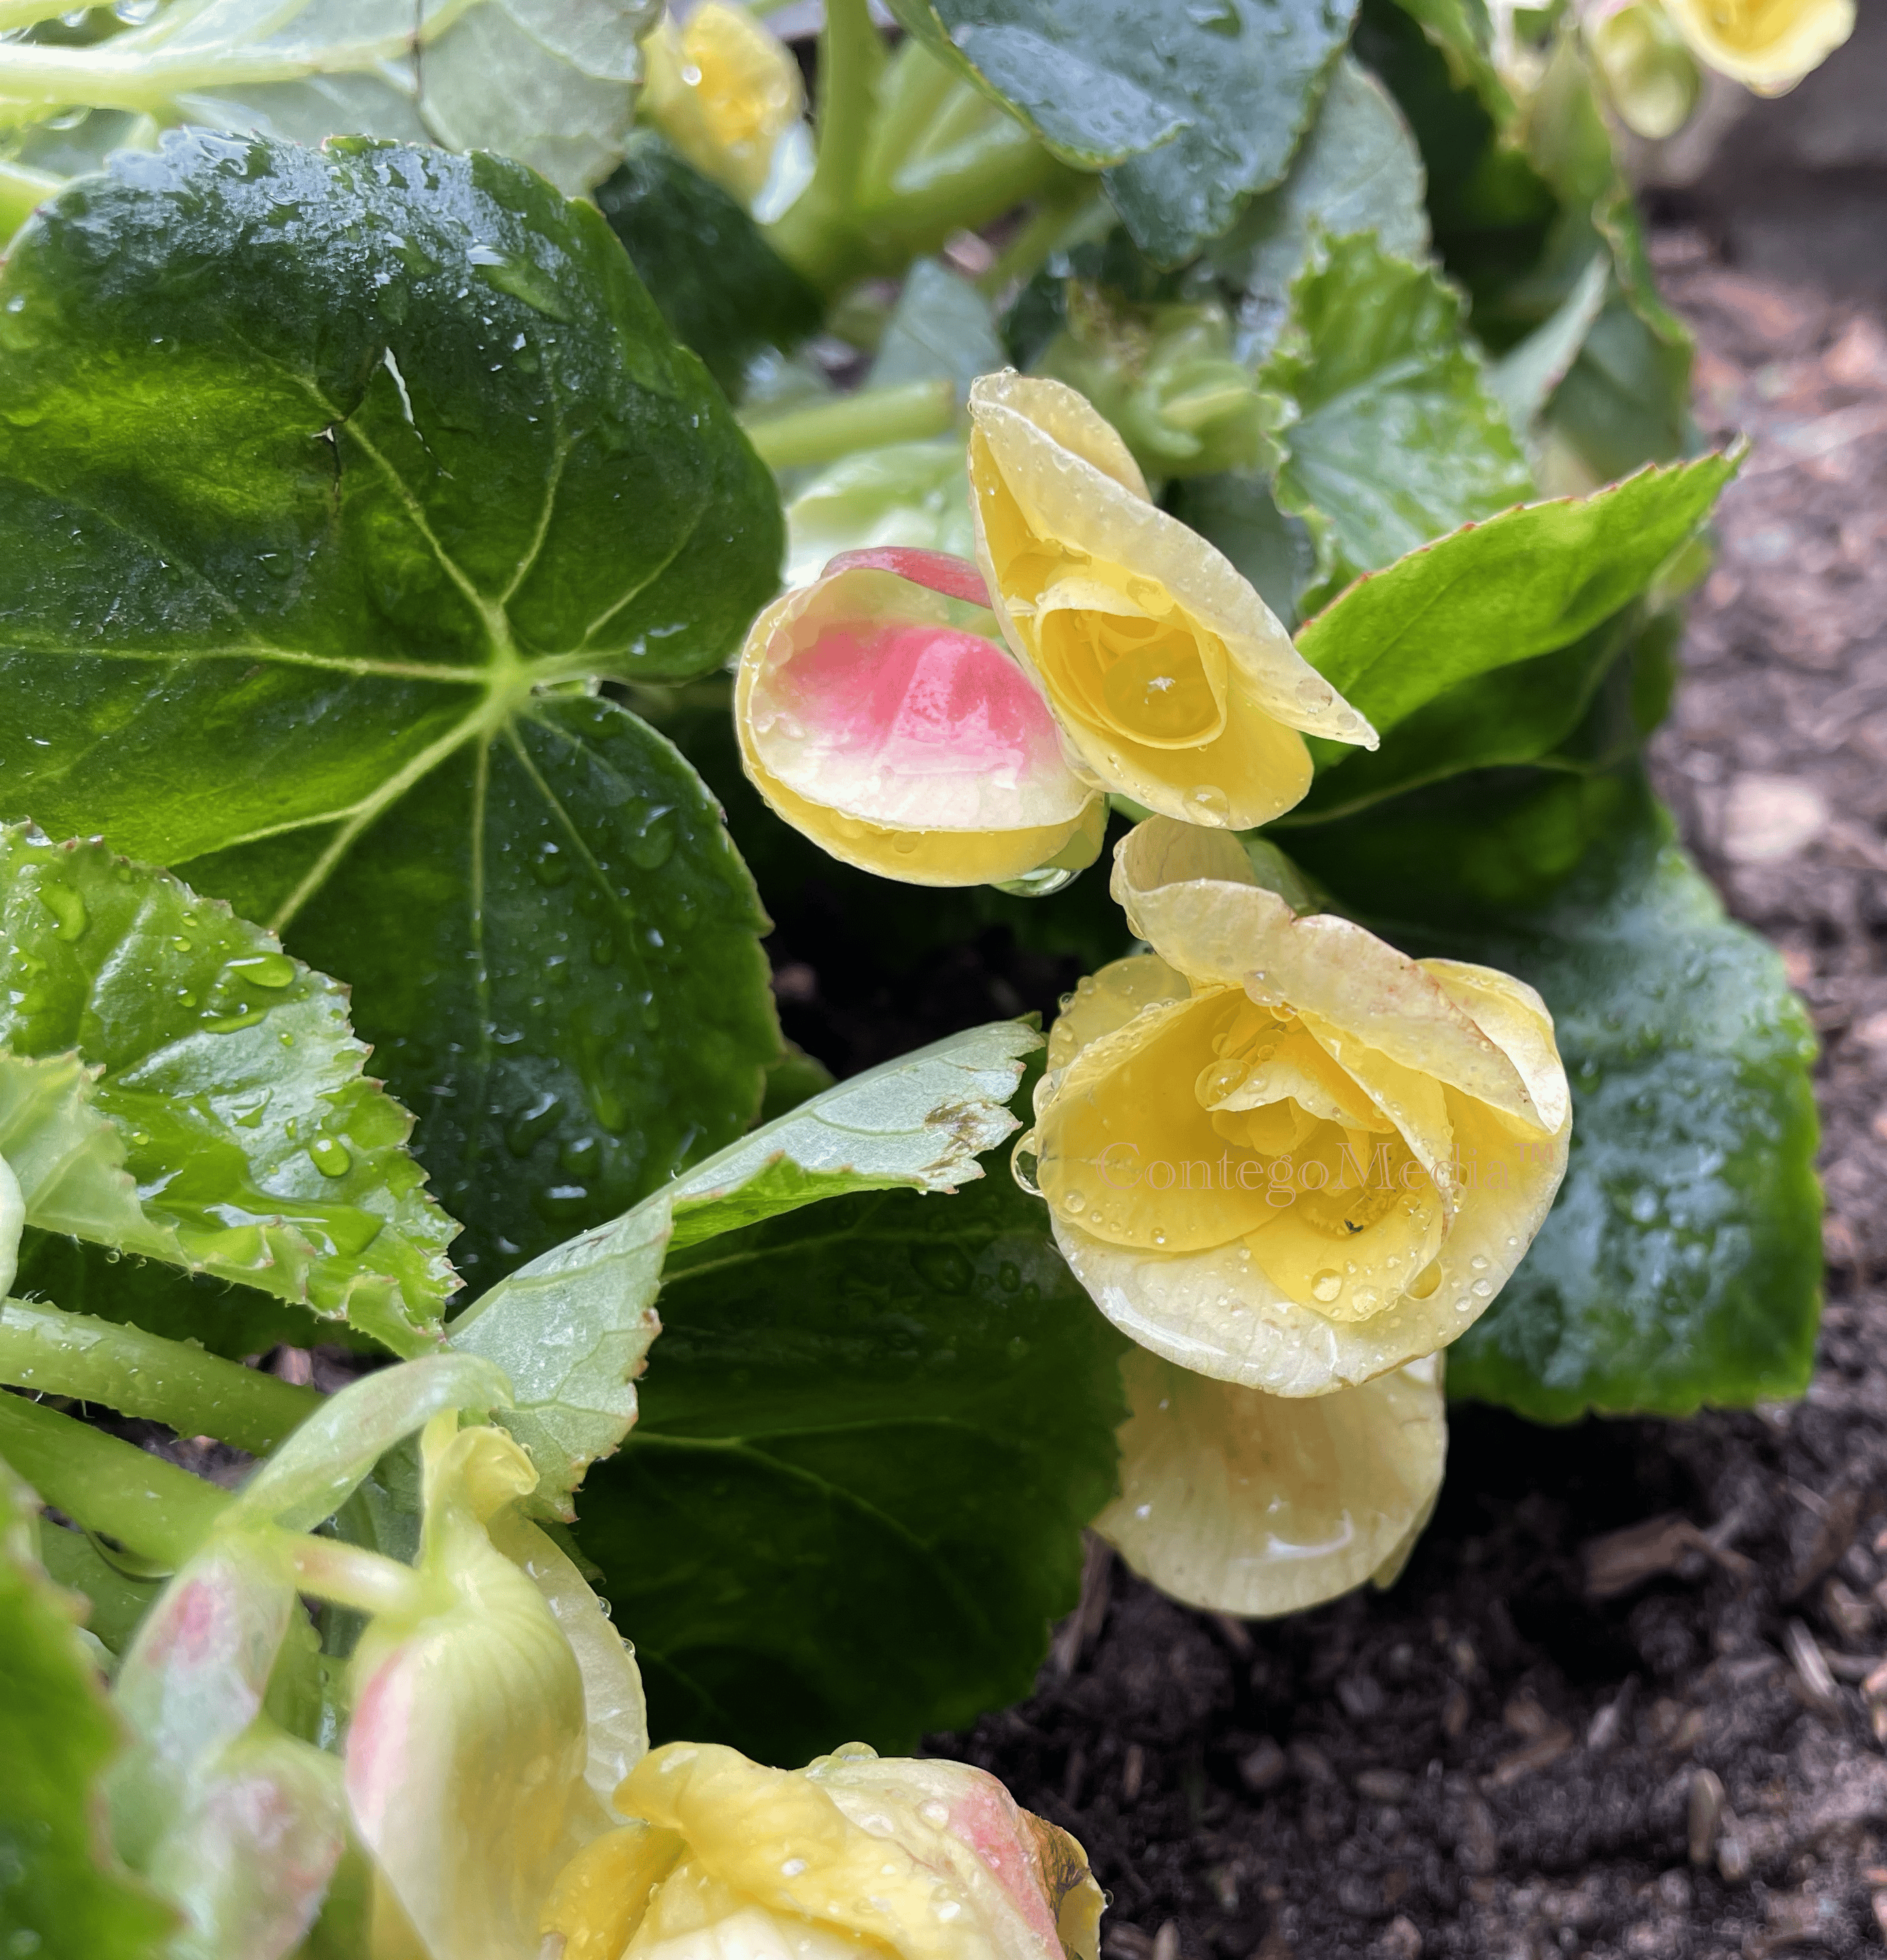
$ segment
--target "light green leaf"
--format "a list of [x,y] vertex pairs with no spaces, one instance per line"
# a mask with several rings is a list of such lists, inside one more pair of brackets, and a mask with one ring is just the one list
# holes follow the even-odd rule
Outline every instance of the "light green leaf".
[[412,1119],[362,1072],[367,1052],[349,1029],[344,989],[285,956],[275,938],[163,873],[130,864],[98,843],[56,845],[28,826],[0,827],[0,1149],[18,1181],[30,1225],[244,1284],[361,1327],[406,1352],[426,1345],[454,1278],[444,1251],[456,1228],[426,1196],[422,1173],[403,1148]]
[[1080,1532],[1113,1491],[1122,1342],[1071,1277],[1052,1246],[1042,1203],[1018,1190],[1001,1154],[983,1179],[943,1203],[898,1192],[845,1197],[691,1249],[670,1261],[641,1421],[617,1456],[593,1470],[584,1491],[580,1535],[621,1624],[634,1627],[656,1736],[728,1739],[774,1763],[800,1763],[842,1734],[905,1753],[931,1727],[959,1726],[1026,1692],[1045,1651],[1050,1621],[1072,1608],[1079,1590]]
[[[1414,550],[1349,589],[1305,625],[1297,642],[1303,655],[1386,735],[1427,702],[1472,677],[1570,645],[1643,593],[1664,562],[1695,532],[1741,460],[1739,449],[1685,464],[1653,468],[1586,498],[1558,500],[1510,511]],[[1388,768],[1395,746],[1386,740],[1376,760]],[[1329,764],[1332,772],[1348,771],[1348,751]]]
[[285,936],[290,947],[348,983],[377,1065],[420,1114],[419,1150],[472,1222],[465,1267],[482,1283],[584,1223],[611,1216],[749,1122],[777,1043],[752,888],[699,782],[665,742],[592,691],[599,677],[681,679],[720,663],[775,584],[780,524],[773,486],[698,361],[676,346],[601,217],[504,160],[339,141],[325,150],[185,138],[73,187],[37,218],[0,273],[0,363],[13,407],[0,434],[0,518],[21,546],[0,568],[0,673],[11,707],[0,737],[5,810],[167,864]]
[[1773,949],[1724,916],[1720,901],[1676,842],[1670,819],[1637,777],[1571,781],[1530,775],[1513,787],[1469,778],[1424,809],[1405,802],[1392,826],[1369,819],[1302,834],[1310,867],[1408,950],[1490,963],[1537,986],[1552,1012],[1575,1105],[1570,1160],[1557,1202],[1526,1259],[1486,1316],[1449,1351],[1450,1393],[1504,1403],[1536,1420],[1570,1421],[1589,1409],[1675,1414],[1801,1393],[1810,1370],[1819,1303],[1821,1198],[1813,1170],[1817,1128],[1809,1071],[1814,1039]]
[[1424,170],[1414,138],[1388,91],[1348,54],[1338,59],[1319,111],[1281,185],[1252,199],[1230,230],[1213,243],[1208,256],[1220,277],[1237,290],[1239,358],[1255,364],[1269,353],[1287,317],[1291,288],[1303,269],[1316,231],[1339,237],[1372,231],[1383,252],[1414,260],[1424,255],[1429,243]]
[[[46,168],[72,168],[75,145],[93,151],[92,168],[123,140],[148,144],[153,127],[189,124],[263,133],[310,145],[335,132],[495,150],[533,166],[572,194],[588,191],[619,161],[633,116],[641,38],[660,16],[655,0],[428,0],[393,9],[385,0],[296,0],[261,7],[253,0],[170,0],[141,25],[89,46],[14,43],[0,50],[0,117],[32,132],[24,154]],[[97,130],[70,131],[72,110],[96,107]],[[36,126],[57,112],[62,127],[41,133]],[[142,135],[126,116],[149,119]]]
[[55,1588],[39,1561],[35,1545],[37,1500],[10,1469],[0,1462],[0,1653],[5,1656],[6,1691],[0,1698],[0,1760],[8,1766],[0,1790],[0,1950],[17,1955],[83,1956],[83,1960],[153,1960],[164,1949],[174,1917],[119,1864],[105,1838],[100,1777],[121,1747],[122,1731],[107,1704],[98,1669],[76,1627],[81,1603]]
[[1288,456],[1277,478],[1280,507],[1306,518],[1319,542],[1325,595],[1464,523],[1489,517],[1528,495],[1533,486],[1526,463],[1464,330],[1461,300],[1430,269],[1386,254],[1367,234],[1320,242],[1291,292],[1291,320],[1259,378],[1296,403],[1299,419],[1281,438]]
[[987,301],[975,285],[936,259],[916,260],[909,270],[870,373],[870,385],[883,387],[939,377],[951,380],[963,401],[974,380],[1007,365],[1006,353]]
[[858,452],[824,470],[798,492],[785,510],[789,543],[784,579],[789,587],[810,581],[832,557],[843,552],[884,546],[918,546],[973,558],[975,543],[964,446],[951,438],[944,441],[905,444]]
[[1353,8],[1340,0],[1215,0],[1182,8],[1147,7],[1129,0],[899,0],[893,9],[903,26],[964,68],[1066,161],[1084,169],[1109,168],[1108,192],[1136,241],[1161,263],[1178,264],[1230,224],[1242,197],[1278,182],[1313,113],[1331,62],[1348,36]]
[[614,1450],[638,1416],[635,1379],[660,1326],[653,1307],[667,1252],[830,1197],[892,1187],[944,1193],[984,1174],[975,1158],[1018,1127],[1007,1107],[1039,1034],[1021,1023],[997,1023],[953,1036],[824,1090],[698,1166],[621,1218],[540,1256],[489,1292],[448,1330],[452,1348],[494,1360],[512,1379],[517,1404],[504,1420],[530,1451],[541,1476],[534,1502],[563,1512],[590,1463]]
[[1578,356],[1605,302],[1612,274],[1609,255],[1602,251],[1594,253],[1566,297],[1542,324],[1494,363],[1489,374],[1491,389],[1505,409],[1515,434],[1524,443],[1546,403]]

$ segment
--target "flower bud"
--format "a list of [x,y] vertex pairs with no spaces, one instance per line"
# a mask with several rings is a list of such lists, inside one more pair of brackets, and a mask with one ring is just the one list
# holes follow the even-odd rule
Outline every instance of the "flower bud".
[[1637,135],[1654,142],[1672,136],[1688,120],[1697,104],[1701,84],[1695,61],[1658,0],[1618,0],[1593,10],[1583,21],[1583,33],[1611,102],[1624,123]]
[[1763,96],[1787,93],[1849,38],[1855,24],[1854,0],[1664,0],[1671,19],[1701,62]]
[[1090,282],[1071,280],[1065,287],[1067,327],[1044,348],[1034,365],[1038,374],[1062,381],[1080,392],[1117,431],[1149,476],[1171,477],[1262,468],[1270,459],[1281,405],[1259,390],[1255,376],[1233,358],[1230,323],[1222,307],[1206,304],[1129,307]]
[[1098,853],[1106,820],[1103,799],[1071,768],[1055,721],[1031,679],[1004,649],[977,568],[940,553],[894,547],[842,555],[812,584],[784,596],[754,622],[741,657],[736,692],[736,723],[746,771],[775,812],[842,861],[903,882],[946,886],[1004,882],[1080,870]]
[[1374,747],[1374,731],[1297,653],[1284,628],[1249,582],[1208,542],[1150,502],[1140,468],[1118,433],[1082,396],[1060,382],[1007,373],[981,378],[971,390],[969,465],[979,555],[1006,638],[1036,679],[1089,776],[1154,810],[1188,822],[1244,830],[1269,820],[1300,801],[1312,778],[1303,731]]
[[646,78],[639,111],[689,163],[750,205],[767,182],[781,138],[798,122],[803,110],[803,89],[797,64],[786,47],[745,8],[707,0],[679,27],[667,17],[644,43]]
[[736,1951],[751,1960],[846,1960],[886,1953],[913,1960],[1095,1960],[1101,1898],[1080,1846],[1064,1832],[1020,1810],[996,1779],[965,1765],[938,1761],[884,1760],[856,1744],[795,1772],[762,1768],[722,1745],[673,1743],[646,1756],[616,1793],[616,1808],[638,1821],[591,1845],[565,1869],[542,1918],[544,1933],[563,1938],[562,1960],[686,1960]]
[[1281,896],[1259,886],[1237,839],[1156,818],[1138,827],[1118,848],[1113,892],[1152,951],[1114,963],[1079,991],[1053,1029],[1030,1144],[1059,1249],[1106,1315],[1139,1344],[1191,1370],[1276,1395],[1306,1397],[1366,1382],[1444,1346],[1472,1325],[1515,1268],[1549,1208],[1564,1170],[1571,1118],[1569,1092],[1546,1008],[1529,987],[1493,969],[1446,960],[1410,960],[1351,921],[1321,914],[1300,918]]

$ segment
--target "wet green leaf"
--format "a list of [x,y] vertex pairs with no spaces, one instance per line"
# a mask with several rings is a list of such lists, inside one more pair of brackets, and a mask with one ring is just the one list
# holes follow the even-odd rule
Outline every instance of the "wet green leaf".
[[0,517],[21,546],[0,568],[0,670],[11,707],[0,741],[8,810],[176,867],[355,987],[358,1025],[396,1090],[420,1112],[419,1152],[471,1220],[465,1265],[480,1282],[632,1199],[746,1126],[776,1049],[752,890],[697,780],[659,737],[585,690],[600,676],[679,679],[719,663],[774,586],[781,532],[773,487],[697,360],[676,346],[602,218],[504,161],[344,141],[320,153],[260,142],[193,136],[73,186],[37,218],[0,274],[0,358],[13,406],[0,436]]
[[634,1626],[655,1735],[730,1739],[779,1764],[802,1761],[841,1734],[907,1753],[927,1728],[959,1725],[1029,1691],[1053,1621],[1077,1597],[1081,1530],[1114,1488],[1120,1342],[1054,1252],[1041,1203],[1016,1189],[1003,1152],[986,1160],[986,1177],[946,1201],[889,1192],[838,1199],[695,1247],[670,1263],[639,1424],[616,1457],[593,1470],[582,1495],[579,1534],[623,1626]]
[[1821,1197],[1812,1168],[1818,1132],[1809,1074],[1814,1039],[1772,948],[1724,916],[1719,899],[1675,841],[1670,819],[1637,776],[1554,779],[1528,775],[1464,778],[1426,806],[1407,799],[1392,826],[1370,816],[1301,835],[1307,864],[1408,950],[1483,961],[1538,987],[1552,1011],[1575,1104],[1570,1162],[1558,1199],[1526,1258],[1487,1315],[1449,1351],[1450,1393],[1501,1402],[1536,1420],[1569,1421],[1588,1409],[1676,1414],[1800,1393],[1808,1380],[1819,1306]]
[[652,1307],[669,1258],[683,1249],[826,1198],[892,1187],[947,1193],[983,1174],[975,1159],[1017,1127],[1008,1108],[1027,1054],[1041,1043],[1033,1028],[1013,1021],[971,1029],[822,1090],[694,1169],[613,1223],[553,1249],[492,1290],[449,1330],[453,1348],[490,1359],[506,1370],[517,1389],[517,1406],[504,1418],[530,1451],[541,1475],[535,1502],[562,1510],[593,1461],[613,1451],[637,1417],[635,1378],[660,1327]]
[[1278,183],[1311,117],[1331,62],[1348,36],[1352,8],[1342,0],[1204,0],[1180,8],[1144,6],[1128,0],[899,0],[893,9],[903,25],[972,74],[1068,164],[1108,170],[1107,190],[1136,241],[1162,263],[1178,264],[1232,223],[1242,197]]
[[0,1795],[0,1949],[11,1955],[83,1956],[85,1960],[150,1960],[164,1950],[174,1916],[113,1856],[106,1834],[101,1775],[121,1748],[122,1731],[105,1698],[102,1677],[75,1624],[83,1607],[51,1583],[36,1553],[37,1500],[12,1471],[0,1463],[0,1653],[5,1656],[6,1691],[0,1696],[0,1758],[8,1766]]
[[344,989],[284,954],[276,939],[164,873],[129,864],[98,843],[56,845],[28,827],[0,827],[0,1148],[23,1191],[30,1225],[245,1284],[367,1330],[396,1349],[425,1344],[454,1278],[444,1251],[457,1229],[431,1201],[405,1145],[412,1118],[363,1072],[368,1051],[350,1029]]
[[1386,254],[1368,234],[1321,242],[1292,290],[1290,319],[1259,379],[1296,403],[1300,419],[1281,437],[1288,456],[1277,478],[1280,507],[1306,518],[1318,541],[1325,595],[1465,523],[1490,517],[1530,494],[1531,475],[1463,326],[1461,300],[1429,267]]

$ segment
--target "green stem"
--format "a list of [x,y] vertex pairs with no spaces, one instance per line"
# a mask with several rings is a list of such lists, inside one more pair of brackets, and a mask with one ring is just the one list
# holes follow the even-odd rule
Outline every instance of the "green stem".
[[15,164],[0,162],[0,245],[10,240],[37,208],[64,187],[66,179]]
[[330,1538],[281,1531],[275,1534],[288,1550],[300,1591],[371,1616],[388,1612],[416,1618],[428,1596],[428,1586],[412,1567],[380,1554]]
[[98,1403],[126,1414],[161,1421],[183,1437],[205,1434],[259,1456],[272,1449],[323,1403],[320,1393],[206,1353],[202,1349],[101,1319],[43,1306],[9,1300],[0,1306],[0,1383]]
[[1025,284],[1044,266],[1099,192],[1097,179],[1084,178],[1080,189],[1072,197],[1052,196],[1044,199],[1019,229],[989,269],[977,282],[980,292],[994,301],[1013,287]]
[[231,1499],[218,1488],[103,1431],[14,1394],[0,1392],[0,1455],[43,1500],[89,1529],[107,1534],[138,1555],[175,1568],[198,1547]]
[[924,440],[947,433],[955,423],[956,402],[954,385],[946,377],[859,392],[748,422],[745,431],[762,459],[775,470],[829,463],[859,450],[902,442]]
[[1089,180],[1058,161],[1017,124],[1006,120],[991,125],[973,143],[959,145],[928,170],[905,169],[892,195],[861,213],[861,223],[881,252],[889,246],[910,257],[935,249],[957,230],[975,229],[1029,199],[1068,193]]
[[871,135],[877,85],[886,60],[885,46],[870,15],[868,0],[828,0],[819,43],[816,161],[811,183],[790,209],[768,229],[775,248],[813,283],[829,291],[848,277],[860,169]]

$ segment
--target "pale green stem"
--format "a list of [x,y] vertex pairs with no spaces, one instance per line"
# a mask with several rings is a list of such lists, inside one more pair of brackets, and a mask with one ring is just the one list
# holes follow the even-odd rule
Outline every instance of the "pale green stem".
[[0,1455],[43,1500],[85,1526],[114,1538],[139,1556],[173,1568],[181,1564],[202,1541],[231,1499],[217,1486],[78,1420],[10,1392],[0,1392]]
[[299,1591],[370,1616],[387,1612],[413,1618],[422,1610],[428,1589],[412,1567],[383,1554],[331,1538],[281,1531],[275,1535],[288,1550]]
[[776,250],[813,282],[829,292],[845,282],[855,254],[854,212],[861,164],[870,138],[877,85],[886,59],[884,45],[870,18],[868,0],[828,0],[819,45],[819,94],[816,123],[817,153],[813,180],[794,205],[768,229]]
[[829,463],[856,452],[900,442],[924,440],[947,433],[954,424],[956,411],[956,389],[947,377],[881,389],[869,389],[746,423],[749,438],[763,460],[775,470]]
[[911,38],[890,58],[879,87],[877,113],[861,167],[859,193],[866,202],[889,196],[897,170],[926,133],[959,82],[959,78],[920,41]]
[[123,1414],[163,1422],[182,1436],[208,1435],[258,1456],[272,1450],[323,1403],[320,1393],[185,1344],[116,1323],[45,1306],[10,1300],[0,1306],[0,1383],[103,1405]]
[[1080,175],[1060,163],[1018,125],[1007,122],[991,125],[973,145],[959,145],[930,171],[907,167],[893,195],[861,213],[861,223],[874,243],[894,245],[908,256],[933,250],[958,230],[975,228],[1031,198],[1052,194],[1083,181]]
[[60,191],[68,180],[15,164],[0,163],[0,247],[12,237],[37,207]]
[[1098,179],[1083,179],[1080,189],[1073,196],[1045,199],[1015,234],[990,269],[976,283],[985,297],[994,299],[1013,287],[1025,284],[1044,266],[1099,192]]

